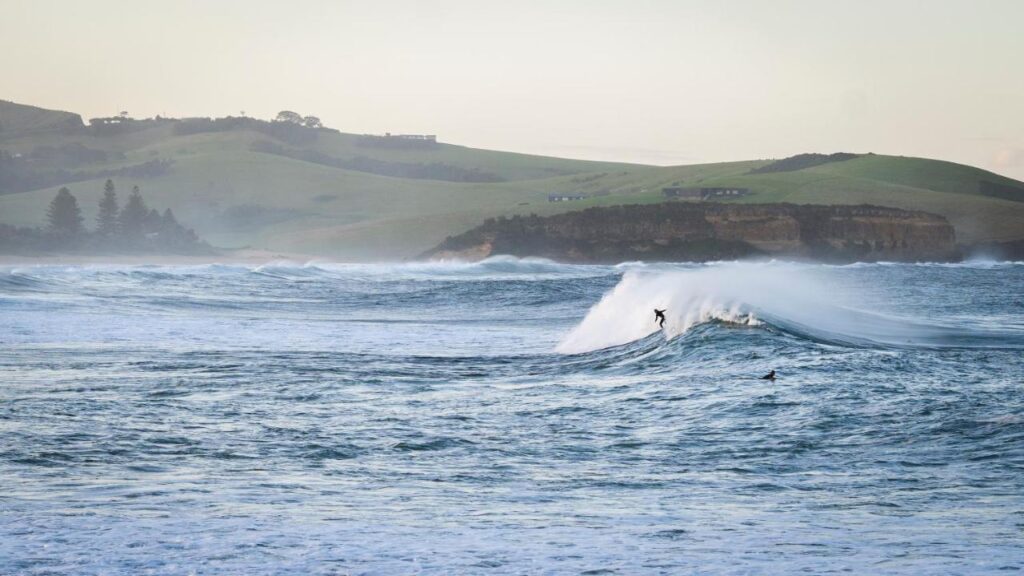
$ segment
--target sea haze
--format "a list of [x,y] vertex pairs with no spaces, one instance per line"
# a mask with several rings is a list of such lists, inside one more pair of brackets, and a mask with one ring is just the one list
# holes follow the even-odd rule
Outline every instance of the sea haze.
[[[996,573],[1024,569],[1024,263],[814,265],[773,262],[663,265],[575,266],[497,257],[477,264],[112,266],[0,266],[0,573],[23,574],[515,574],[831,573]],[[654,323],[654,307],[668,309],[664,332]],[[773,382],[757,378],[773,368],[780,377]]]

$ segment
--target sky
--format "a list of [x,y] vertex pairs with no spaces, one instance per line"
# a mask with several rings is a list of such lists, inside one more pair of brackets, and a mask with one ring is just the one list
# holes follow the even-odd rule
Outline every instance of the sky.
[[202,0],[0,0],[0,99],[76,112],[86,118],[128,111],[133,117],[246,115],[270,119],[283,108],[320,117],[327,126],[354,133],[432,133],[445,142],[485,148],[570,157],[667,165],[781,157],[804,152],[869,152],[936,158],[974,165],[1024,180],[1024,1],[1018,0],[771,0],[464,0]]

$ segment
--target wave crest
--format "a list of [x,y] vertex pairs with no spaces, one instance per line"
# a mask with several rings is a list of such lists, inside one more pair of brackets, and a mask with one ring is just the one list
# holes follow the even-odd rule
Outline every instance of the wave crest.
[[[624,345],[647,337],[661,329],[666,339],[673,339],[698,325],[714,322],[745,326],[764,326],[802,339],[838,345],[897,347],[963,347],[1024,348],[1024,332],[1013,329],[998,329],[960,324],[948,325],[863,309],[871,307],[870,298],[857,299],[856,291],[806,267],[787,265],[746,263],[703,267],[686,270],[666,271],[628,270],[617,285],[589,310],[585,318],[563,338],[556,348],[557,353],[575,354]],[[664,328],[659,328],[653,312],[654,308],[667,310]]]

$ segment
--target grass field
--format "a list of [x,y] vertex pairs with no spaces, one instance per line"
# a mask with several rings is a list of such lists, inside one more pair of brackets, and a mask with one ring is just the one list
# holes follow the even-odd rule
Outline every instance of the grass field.
[[[358,145],[359,136],[323,130],[310,143],[286,146],[344,160],[359,157],[409,164],[442,164],[496,175],[502,182],[459,182],[391,177],[346,169],[253,150],[254,143],[275,141],[264,132],[245,130],[178,135],[170,122],[117,135],[95,135],[86,129],[66,130],[71,115],[0,102],[0,150],[28,156],[39,146],[60,146],[73,143],[109,153],[107,160],[74,167],[81,172],[116,169],[158,159],[172,161],[168,172],[152,178],[113,178],[122,198],[136,184],[151,207],[173,209],[180,219],[217,247],[244,247],[313,254],[342,259],[409,258],[491,216],[535,213],[543,215],[593,206],[664,201],[661,188],[671,185],[694,187],[748,187],[752,194],[732,201],[834,204],[867,203],[940,213],[951,220],[962,243],[1024,238],[1024,202],[978,195],[980,180],[1024,189],[1024,184],[973,167],[926,159],[871,155],[794,171],[751,174],[751,170],[771,163],[767,160],[666,167],[572,160],[468,148],[445,144],[427,149],[366,148]],[[0,196],[0,222],[24,226],[40,225],[57,186]],[[78,199],[91,226],[105,177],[66,183]],[[576,202],[548,203],[548,193],[583,193],[589,198]]]

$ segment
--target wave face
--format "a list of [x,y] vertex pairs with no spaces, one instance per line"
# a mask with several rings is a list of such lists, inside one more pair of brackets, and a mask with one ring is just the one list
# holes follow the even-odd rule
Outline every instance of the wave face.
[[[1020,330],[1011,325],[998,329],[963,320],[947,323],[895,309],[887,312],[868,309],[872,304],[847,291],[835,276],[824,273],[827,269],[791,264],[733,264],[672,271],[628,271],[616,287],[603,297],[556,348],[560,353],[580,353],[621,345],[638,340],[660,330],[667,339],[674,338],[701,324],[712,322],[741,326],[763,326],[818,342],[870,346],[1004,347],[1017,348],[1024,346]],[[655,323],[654,309],[666,310],[664,327]]]
[[[1024,570],[1018,511],[1024,510],[1024,263],[810,265],[781,262],[580,266],[499,257],[477,263],[349,264],[277,262],[259,266],[5,266],[0,276],[0,574],[244,573],[253,574],[793,573],[798,572],[973,573]],[[655,325],[653,308],[667,309],[664,330]],[[757,378],[772,368],[779,374],[774,384]]]

